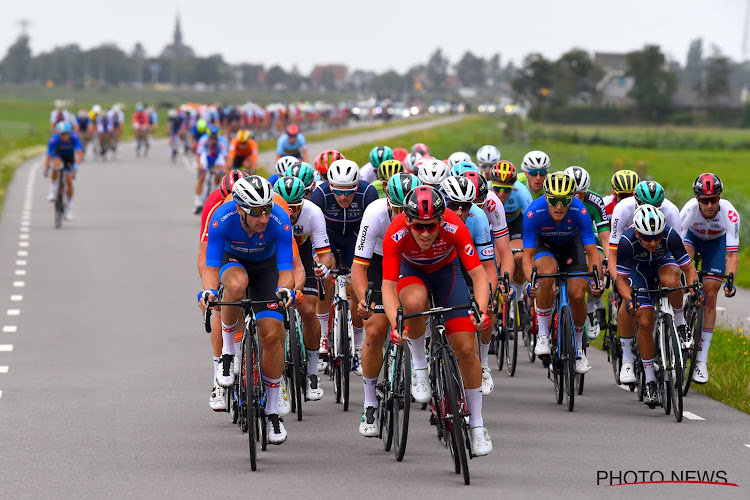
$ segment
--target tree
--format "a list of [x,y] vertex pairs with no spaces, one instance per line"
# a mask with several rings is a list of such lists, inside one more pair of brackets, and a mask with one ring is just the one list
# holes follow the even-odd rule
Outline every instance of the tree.
[[478,88],[485,88],[487,78],[485,68],[485,59],[476,56],[468,50],[454,67],[460,82],[464,86]]
[[626,62],[628,69],[626,74],[634,78],[634,85],[628,95],[636,101],[636,105],[641,115],[653,121],[661,121],[671,108],[671,99],[677,87],[676,76],[667,70],[665,57],[658,46],[652,45],[646,45],[643,50],[631,52],[626,55]]
[[135,44],[130,56],[135,66],[135,81],[139,83],[143,83],[143,76],[145,64],[147,57],[146,51],[140,42]]
[[221,55],[215,54],[204,58],[196,58],[193,70],[192,81],[202,82],[210,85],[214,85],[230,80],[229,67],[224,61]]
[[449,65],[449,60],[443,55],[442,51],[439,47],[429,58],[426,69],[427,77],[433,89],[438,90],[442,90],[444,87]]
[[288,75],[286,71],[278,65],[274,65],[269,69],[265,79],[265,83],[269,88],[273,88],[275,85],[280,84],[286,85],[287,83]]
[[685,77],[685,83],[692,88],[696,88],[700,85],[702,72],[703,60],[703,41],[701,37],[693,40],[690,44],[687,56],[686,65],[684,73]]
[[596,66],[586,51],[579,49],[572,49],[561,56],[559,60],[554,63],[554,78],[555,92],[553,98],[554,103],[562,106],[570,104],[571,100],[588,100],[595,89],[596,82],[601,76],[601,69]]
[[375,76],[370,83],[371,90],[379,94],[386,94],[395,93],[403,91],[407,83],[406,78],[401,76],[396,71],[390,70],[382,74]]
[[31,64],[31,52],[29,44],[29,37],[24,34],[18,38],[14,44],[10,46],[3,61],[0,64],[2,68],[2,77],[6,82],[19,83],[26,81],[30,75]]
[[712,55],[704,60],[702,79],[697,89],[700,96],[710,100],[714,100],[721,95],[725,95],[729,93],[729,78],[732,71],[730,59],[722,54],[718,46],[712,45]]
[[512,82],[512,86],[513,90],[529,99],[534,105],[538,105],[542,103],[549,94],[553,86],[554,70],[553,63],[545,58],[540,53],[533,53],[528,55],[524,58],[523,65],[516,73],[516,75]]
[[502,79],[502,74],[501,57],[499,53],[495,53],[487,62],[486,67],[487,85],[492,88],[496,88]]

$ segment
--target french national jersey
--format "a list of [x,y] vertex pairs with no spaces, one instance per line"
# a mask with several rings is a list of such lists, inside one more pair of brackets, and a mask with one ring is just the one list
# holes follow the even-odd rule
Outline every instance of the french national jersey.
[[[623,200],[614,207],[614,211],[612,212],[610,225],[611,229],[609,242],[610,248],[616,249],[622,235],[633,223],[634,213],[637,207],[635,197],[630,197]],[[668,226],[676,229],[681,227],[679,210],[670,200],[664,199],[660,209],[664,215]]]

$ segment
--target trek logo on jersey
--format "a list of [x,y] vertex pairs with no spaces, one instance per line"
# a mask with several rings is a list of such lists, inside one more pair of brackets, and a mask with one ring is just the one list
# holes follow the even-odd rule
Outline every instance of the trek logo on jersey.
[[407,228],[402,228],[402,229],[392,235],[393,242],[397,242],[406,235],[408,231]]
[[446,230],[447,231],[454,234],[457,232],[458,226],[447,222],[444,222],[443,226]]
[[738,221],[738,215],[736,211],[730,210],[728,213],[728,218],[730,222],[735,223]]
[[474,255],[474,248],[472,244],[468,244],[464,247],[464,251],[466,255],[471,257],[472,256]]

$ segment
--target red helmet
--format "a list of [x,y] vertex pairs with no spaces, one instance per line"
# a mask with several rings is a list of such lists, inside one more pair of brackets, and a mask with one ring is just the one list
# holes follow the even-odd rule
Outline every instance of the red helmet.
[[344,155],[338,151],[334,150],[327,150],[320,153],[316,158],[314,164],[315,167],[321,175],[321,176],[325,177],[331,164],[335,161],[345,159]]
[[696,178],[693,184],[693,190],[696,196],[707,195],[721,195],[723,188],[723,184],[719,177],[711,173],[703,173]]
[[475,201],[475,203],[483,203],[486,199],[489,190],[488,186],[487,181],[483,174],[479,172],[472,170],[467,170],[462,173],[461,176],[465,177],[471,181],[475,186],[477,194]]
[[220,189],[222,197],[225,198],[232,193],[232,189],[236,181],[249,175],[245,172],[237,169],[233,169],[223,177],[220,184]]
[[411,151],[412,152],[419,152],[424,156],[429,155],[429,147],[425,144],[421,143],[417,143],[412,146]]
[[422,185],[411,190],[404,201],[404,211],[409,218],[418,219],[426,220],[441,216],[445,213],[446,204],[442,194],[430,186]]
[[296,124],[291,124],[287,126],[286,131],[287,135],[292,136],[296,136],[299,132],[299,128]]
[[394,150],[393,148],[393,153],[394,159],[395,159],[403,163],[406,157],[409,153],[408,152],[405,148],[395,148]]

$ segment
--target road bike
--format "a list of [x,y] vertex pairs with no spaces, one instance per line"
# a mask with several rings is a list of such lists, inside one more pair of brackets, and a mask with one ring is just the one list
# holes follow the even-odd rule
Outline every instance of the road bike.
[[[619,338],[618,331],[618,323],[617,319],[621,299],[615,283],[608,295],[606,302],[606,317],[603,324],[600,319],[601,326],[604,331],[603,342],[603,350],[607,352],[608,361],[612,367],[615,383],[620,386],[620,373],[622,366],[622,349]],[[608,274],[606,278],[607,282],[605,289],[611,280]],[[631,383],[631,391],[633,387]]]
[[302,421],[302,402],[307,401],[306,392],[307,361],[302,334],[302,323],[296,308],[292,306],[284,309],[284,325],[287,332],[285,346],[285,364],[284,373],[285,385],[289,394],[291,412],[297,414],[297,420]]
[[[349,385],[352,357],[352,349],[353,329],[350,318],[349,302],[347,294],[347,288],[348,276],[352,270],[345,267],[339,267],[330,270],[330,274],[333,278],[333,296],[329,318],[328,345],[328,361],[327,372],[334,384],[335,398],[336,403],[343,403],[343,410],[348,412],[349,402]],[[339,263],[341,258],[339,253]]]
[[[66,164],[61,160],[58,165],[53,165],[53,169],[57,172],[57,185],[55,193],[54,206],[54,225],[56,229],[62,228],[62,222],[67,203],[67,183],[65,179],[67,172],[65,168]],[[75,164],[69,163],[72,169],[75,170]]]
[[[518,341],[522,328],[520,320],[518,301],[518,297],[508,302],[504,301],[500,302],[500,296],[498,298],[496,309],[496,318],[495,327],[497,343],[497,367],[500,371],[505,363],[508,376],[512,377],[515,373],[517,364],[518,345]],[[509,275],[506,271],[501,279],[506,290],[510,290],[510,282]]]

